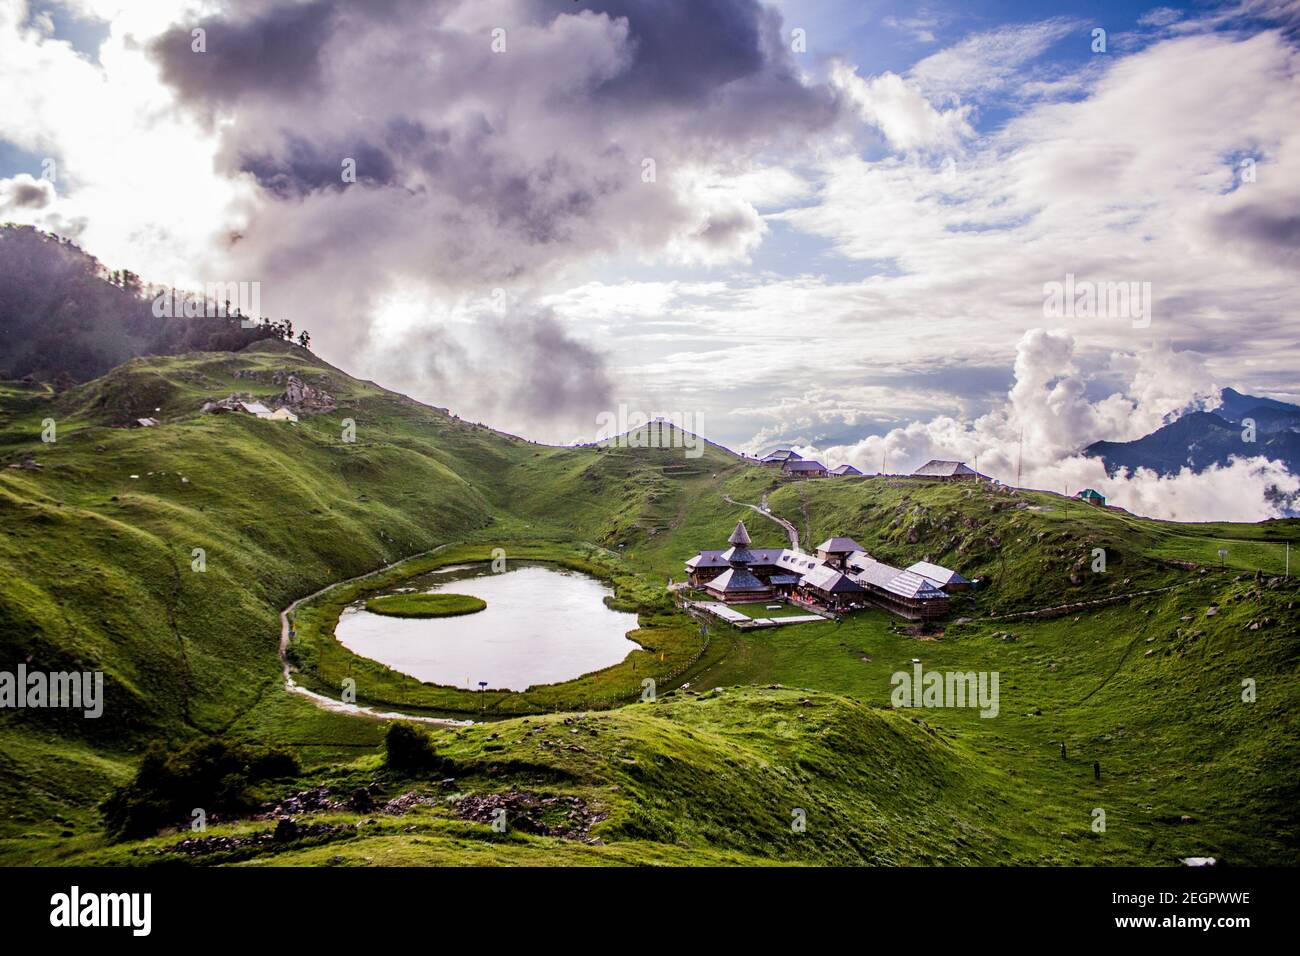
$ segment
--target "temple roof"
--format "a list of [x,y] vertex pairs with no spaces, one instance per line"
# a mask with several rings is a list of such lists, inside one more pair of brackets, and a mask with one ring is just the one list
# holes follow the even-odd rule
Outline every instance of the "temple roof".
[[818,545],[816,550],[831,553],[849,553],[865,551],[858,543],[851,538],[842,536],[830,538]]
[[735,529],[729,539],[729,543],[741,547],[746,547],[752,542],[743,521],[743,520],[737,522]]
[[843,594],[863,592],[863,588],[856,580],[826,565],[820,565],[805,574],[801,583],[805,586],[809,586],[827,593]]
[[722,553],[721,558],[730,564],[746,564],[753,563],[755,559],[754,554],[746,548],[741,546],[734,546]]
[[705,589],[716,592],[724,593],[741,592],[761,592],[770,591],[769,587],[743,567],[733,567],[725,571],[704,585]]

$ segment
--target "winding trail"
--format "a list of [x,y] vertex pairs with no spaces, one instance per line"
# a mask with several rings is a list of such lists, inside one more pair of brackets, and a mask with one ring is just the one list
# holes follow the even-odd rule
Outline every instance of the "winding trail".
[[1076,611],[1120,603],[1138,597],[1162,593],[1184,587],[1193,582],[1181,582],[1177,584],[1156,588],[1124,593],[1101,598],[1069,603],[1030,610],[987,616],[980,620],[995,621],[1015,619],[1025,617],[1046,617],[1064,616]]
[[[729,503],[749,508],[779,524],[784,528],[788,535],[791,543],[791,548],[799,552],[799,532],[793,524],[763,508],[752,504],[736,501],[726,494],[721,496]],[[762,501],[766,504],[766,494]]]
[[294,601],[280,613],[281,629],[279,647],[279,655],[282,666],[285,690],[307,698],[320,708],[327,711],[384,720],[396,719],[448,726],[471,726],[475,721],[412,715],[393,711],[381,711],[355,704],[348,704],[310,690],[297,684],[292,678],[288,652],[292,616],[300,605],[321,596],[337,587],[375,576],[407,562],[441,551],[449,545],[443,545],[431,550],[407,557],[362,575],[335,582]]

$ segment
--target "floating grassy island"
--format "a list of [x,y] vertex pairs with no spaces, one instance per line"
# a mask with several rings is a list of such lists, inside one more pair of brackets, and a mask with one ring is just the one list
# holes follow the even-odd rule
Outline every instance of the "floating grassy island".
[[366,610],[383,615],[407,618],[426,618],[456,616],[476,613],[486,608],[486,602],[479,598],[467,595],[444,593],[404,593],[385,595],[369,599],[365,603]]

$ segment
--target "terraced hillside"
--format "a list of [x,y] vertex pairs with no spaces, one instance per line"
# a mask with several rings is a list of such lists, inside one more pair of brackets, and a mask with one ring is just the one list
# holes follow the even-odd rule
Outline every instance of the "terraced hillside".
[[[1181,855],[1220,855],[1229,860],[1297,863],[1297,617],[1295,579],[1283,580],[1283,542],[1294,538],[1298,522],[1194,526],[1149,521],[1044,494],[892,478],[791,482],[711,445],[695,460],[675,448],[552,448],[514,439],[350,377],[298,348],[275,343],[242,351],[137,360],[65,393],[7,382],[0,389],[0,460],[0,514],[0,661],[46,670],[103,669],[109,698],[99,721],[36,710],[0,714],[0,860],[43,862],[452,862],[1175,863]],[[486,558],[492,549],[576,565],[611,581],[619,605],[640,612],[642,650],[607,672],[523,694],[476,695],[425,685],[349,655],[331,637],[339,596],[444,561]],[[923,633],[877,610],[829,623],[744,633],[714,623],[706,637],[669,602],[662,586],[699,547],[718,547],[743,516],[758,546],[784,544],[782,528],[734,502],[758,503],[766,492],[771,509],[816,541],[847,533],[887,562],[939,561],[985,582],[937,633]],[[294,813],[309,837],[272,841],[264,814],[214,823],[207,835],[229,841],[179,849],[188,832],[117,844],[105,833],[96,804],[133,774],[146,743],[216,737],[288,745],[305,764],[299,777],[267,785],[268,814],[286,796],[326,786],[332,796]],[[383,721],[324,711],[282,688],[278,612],[318,589],[436,549],[435,553],[303,607],[291,655],[303,684],[329,694],[341,673],[364,674],[361,701],[404,712],[493,719],[472,727],[429,731],[450,772],[399,773],[382,762]],[[993,720],[968,709],[891,710],[891,675],[918,660],[928,669],[999,672],[1002,705]],[[333,396],[338,408],[293,424],[198,412],[204,401],[242,392],[271,401],[289,373]],[[531,826],[494,834],[481,811],[504,802],[525,821],[564,800],[583,827]],[[658,702],[638,703],[645,674],[660,676]],[[1095,601],[1044,617],[1006,615]],[[1107,810],[1106,832],[1092,830],[1096,808]],[[144,415],[160,419],[156,428],[125,427]],[[805,812],[806,830],[790,830],[794,810]],[[52,419],[58,441],[40,440]]]

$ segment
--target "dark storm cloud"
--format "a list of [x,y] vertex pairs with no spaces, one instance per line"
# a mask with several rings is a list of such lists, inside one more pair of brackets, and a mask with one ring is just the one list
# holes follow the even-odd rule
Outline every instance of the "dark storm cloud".
[[36,179],[25,173],[21,173],[11,179],[0,181],[0,216],[23,210],[37,210],[44,209],[52,203],[55,197],[55,191],[51,183],[44,179]]
[[393,160],[384,149],[365,143],[329,146],[314,144],[300,137],[287,137],[283,154],[278,156],[267,153],[256,155],[245,155],[240,165],[241,170],[252,174],[263,188],[279,199],[298,197],[318,189],[343,189],[348,184],[343,181],[341,156],[355,163],[355,182],[370,185],[393,185],[396,169]]
[[545,429],[552,422],[566,422],[576,431],[567,438],[593,433],[598,414],[611,408],[613,390],[602,355],[573,337],[550,309],[533,309],[501,315],[486,313],[454,334],[443,328],[421,329],[382,344],[378,359],[388,383],[399,390],[432,385],[443,398],[439,401],[463,417],[525,430]]
[[44,208],[52,199],[52,191],[42,183],[17,182],[6,196],[6,208]]
[[[339,25],[339,6],[338,0],[318,0],[306,3],[285,3],[246,18],[214,16],[191,25],[178,25],[155,40],[151,50],[161,66],[163,79],[190,103],[229,104],[254,91],[262,95],[293,95],[306,86],[320,84],[323,45]],[[204,30],[204,50],[194,51],[193,29]]]
[[1275,206],[1265,206],[1255,204],[1241,206],[1217,216],[1214,221],[1215,231],[1225,239],[1244,241],[1260,247],[1264,251],[1270,249],[1294,257],[1296,247],[1300,247],[1300,208],[1280,209]]
[[603,359],[595,350],[571,337],[550,310],[539,310],[520,319],[503,319],[487,324],[487,334],[510,344],[502,353],[513,374],[506,378],[513,393],[508,396],[508,404],[518,407],[528,407],[534,416],[543,419],[573,419],[585,416],[594,423],[596,414],[610,407],[612,390]]
[[[662,101],[686,104],[697,103],[724,85],[743,78],[756,76],[773,65],[765,28],[770,27],[759,5],[751,0],[697,0],[688,4],[675,0],[593,0],[582,7],[629,21],[632,57],[628,68],[599,86],[595,94],[628,103]],[[574,12],[573,0],[545,0],[539,7],[553,15]]]
[[[262,281],[263,297],[273,315],[309,314],[313,340],[326,355],[347,353],[360,363],[398,360],[370,335],[370,319],[398,286],[417,297],[481,295],[508,286],[523,300],[549,276],[583,258],[657,253],[667,248],[686,260],[722,261],[746,254],[764,228],[753,206],[729,191],[697,189],[698,170],[744,170],[755,158],[806,149],[808,134],[838,120],[838,101],[827,88],[801,82],[777,13],[752,0],[593,0],[579,4],[557,0],[381,0],[376,2],[240,0],[205,21],[207,53],[191,53],[190,26],[179,24],[151,49],[182,104],[206,121],[221,117],[219,163],[231,176],[248,176],[260,189],[240,213],[232,269]],[[557,321],[535,316],[496,331],[511,348],[529,350],[536,360],[504,367],[516,380],[497,387],[512,400],[557,416],[587,414],[583,387],[608,388],[601,357],[580,347]],[[409,347],[436,349],[435,337],[415,337]],[[505,30],[505,52],[493,51],[493,30]],[[345,182],[340,168],[355,159],[356,182]],[[415,395],[442,404],[453,402],[413,387]],[[647,157],[657,164],[653,181],[642,176]]]
[[[589,90],[592,101],[610,108],[695,108],[704,123],[695,132],[723,139],[741,138],[764,132],[769,136],[782,126],[795,130],[817,129],[835,119],[839,102],[826,86],[807,86],[800,79],[778,12],[751,0],[593,0],[582,7],[628,22],[630,61],[625,69]],[[541,7],[550,12],[572,12],[572,5],[560,0],[542,0]]]

